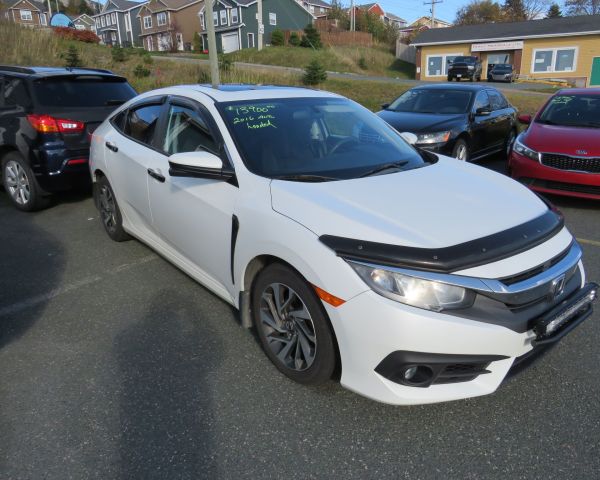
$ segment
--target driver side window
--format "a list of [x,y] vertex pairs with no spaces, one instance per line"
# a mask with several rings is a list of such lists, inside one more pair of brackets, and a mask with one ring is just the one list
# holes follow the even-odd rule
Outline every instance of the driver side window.
[[491,110],[489,97],[487,93],[488,92],[482,91],[477,94],[474,104],[473,109],[474,112],[477,112],[477,110],[482,109]]
[[186,152],[205,151],[218,155],[218,150],[217,143],[211,133],[207,123],[201,113],[192,108],[176,105],[170,105],[168,114],[166,130],[166,134],[163,146],[163,150],[169,155]]

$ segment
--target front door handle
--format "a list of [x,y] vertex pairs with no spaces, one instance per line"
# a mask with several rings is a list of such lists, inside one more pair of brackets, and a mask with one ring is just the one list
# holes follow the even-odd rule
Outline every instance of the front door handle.
[[148,168],[147,171],[148,175],[150,176],[161,183],[164,183],[165,181],[165,177],[160,173],[152,169]]
[[116,153],[117,151],[118,153],[118,148],[114,143],[110,142],[106,142],[105,145],[108,149]]

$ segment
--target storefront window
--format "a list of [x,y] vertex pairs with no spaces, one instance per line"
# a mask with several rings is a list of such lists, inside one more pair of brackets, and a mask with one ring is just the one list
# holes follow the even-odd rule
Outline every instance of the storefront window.
[[575,49],[566,49],[564,50],[557,50],[556,56],[555,67],[555,71],[572,71],[574,66],[575,54]]
[[427,76],[443,76],[447,75],[448,69],[450,65],[456,57],[463,55],[460,53],[455,54],[451,54],[435,56],[427,56]]
[[563,49],[536,50],[534,53],[534,61],[532,70],[534,73],[549,72],[567,72],[575,70],[576,48],[565,48]]
[[552,63],[552,59],[553,51],[551,50],[538,51],[535,53],[534,66],[534,72],[546,72],[551,70]]

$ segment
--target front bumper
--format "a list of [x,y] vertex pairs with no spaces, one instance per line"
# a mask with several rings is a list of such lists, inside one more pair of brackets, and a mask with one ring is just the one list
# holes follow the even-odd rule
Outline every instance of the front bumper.
[[517,153],[513,149],[509,163],[512,178],[516,179],[530,188],[539,192],[583,198],[596,199],[600,199],[600,174],[579,172],[562,170],[546,166],[536,161]]
[[[550,335],[543,338],[533,328],[523,333],[517,332],[503,326],[415,308],[384,298],[369,290],[353,298],[338,308],[326,307],[337,335],[342,363],[341,385],[365,396],[384,403],[400,405],[433,403],[468,398],[492,393],[500,386],[516,359],[522,358],[544,341],[553,338],[557,341],[591,314],[591,303],[587,312],[578,311]],[[401,374],[407,368],[418,364],[423,355],[430,358],[428,365],[440,375],[442,380],[423,385],[408,386],[400,381]],[[473,377],[447,381],[451,375],[445,366],[467,365],[476,364],[478,369],[486,371],[477,373]],[[582,290],[578,290],[565,301],[561,308],[566,308]]]

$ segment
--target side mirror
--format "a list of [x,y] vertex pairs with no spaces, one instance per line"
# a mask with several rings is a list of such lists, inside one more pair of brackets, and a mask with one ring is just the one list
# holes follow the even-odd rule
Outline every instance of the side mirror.
[[387,108],[391,105],[389,103],[385,103],[381,105],[381,108],[384,110],[389,109]]
[[491,113],[489,107],[481,107],[477,109],[476,108],[475,115],[478,116],[489,116]]
[[169,174],[174,177],[181,177],[204,178],[223,180],[230,180],[234,175],[234,171],[225,169],[222,160],[217,156],[209,152],[203,151],[187,152],[174,154],[169,157]]
[[518,116],[518,118],[519,122],[524,124],[529,125],[530,124],[532,120],[532,115],[522,114]]
[[400,135],[407,143],[411,145],[415,145],[416,144],[418,140],[418,136],[413,133],[409,132],[401,132]]

